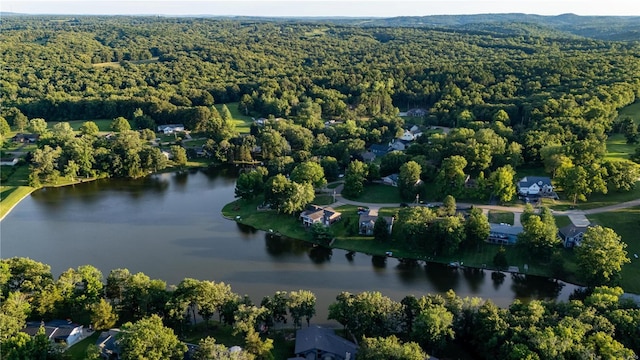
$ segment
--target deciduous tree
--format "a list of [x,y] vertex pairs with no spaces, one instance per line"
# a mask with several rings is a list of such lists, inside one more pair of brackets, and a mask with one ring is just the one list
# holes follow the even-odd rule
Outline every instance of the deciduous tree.
[[621,241],[621,237],[615,233],[612,229],[598,226],[588,228],[583,237],[581,244],[575,248],[576,255],[581,274],[590,284],[597,285],[608,283],[621,271],[623,265],[630,262],[625,249],[627,245]]
[[187,348],[183,343],[179,341],[173,330],[164,326],[160,317],[156,315],[151,315],[150,317],[144,318],[134,323],[129,322],[123,325],[118,335],[119,347],[120,345],[122,359],[127,360],[154,360],[161,359],[182,360]]

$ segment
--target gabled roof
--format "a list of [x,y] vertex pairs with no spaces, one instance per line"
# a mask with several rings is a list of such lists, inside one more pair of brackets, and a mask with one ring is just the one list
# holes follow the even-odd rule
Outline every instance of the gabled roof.
[[385,154],[389,151],[389,147],[388,145],[376,144],[372,144],[368,149],[375,154]]
[[518,186],[521,187],[529,187],[534,184],[537,184],[542,187],[543,185],[551,186],[551,179],[548,177],[536,176],[528,176],[523,178],[518,182]]
[[588,228],[588,226],[576,226],[572,224],[566,226],[561,228],[558,230],[560,234],[563,238],[573,237],[581,233],[585,233]]
[[500,224],[490,223],[490,232],[495,233],[497,233],[509,235],[517,235],[523,231],[523,228],[520,226],[514,226],[506,224]]
[[335,332],[331,329],[322,328],[317,326],[313,326],[296,331],[296,335],[295,354],[303,354],[311,350],[319,350],[345,357],[346,353],[351,353],[351,358],[355,358],[355,354],[357,353],[357,348],[355,344],[335,334]]

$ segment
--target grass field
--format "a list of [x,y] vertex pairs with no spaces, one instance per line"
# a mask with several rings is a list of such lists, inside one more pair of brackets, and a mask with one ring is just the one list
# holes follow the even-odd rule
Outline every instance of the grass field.
[[630,155],[634,153],[636,148],[639,144],[628,144],[624,135],[620,134],[613,134],[608,137],[606,144],[607,152],[605,156],[606,159],[614,160],[618,160],[629,159]]
[[640,207],[622,209],[617,211],[590,215],[587,217],[591,222],[611,228],[622,237],[622,241],[627,244],[626,250],[631,261],[631,263],[625,265],[622,270],[620,282],[625,291],[633,293],[640,293],[640,259],[636,259],[632,254],[638,254],[640,257],[640,237],[637,236],[640,232]]
[[636,101],[636,102],[621,109],[620,109],[618,113],[619,117],[625,116],[629,116],[638,124],[640,124],[640,101]]
[[[253,122],[252,117],[244,114],[239,111],[238,106],[238,102],[228,103],[226,105],[231,113],[237,131],[242,134],[248,134],[250,131],[250,127]],[[221,111],[222,105],[223,104],[215,105],[215,106],[218,111]]]
[[4,186],[0,186],[0,219],[3,219],[10,210],[19,202],[26,196],[30,194],[34,189],[34,188],[27,186],[6,186],[2,185]]
[[65,353],[70,359],[75,360],[83,360],[87,358],[87,349],[90,345],[95,343],[99,336],[100,332],[96,331],[90,336],[75,344],[68,349]]
[[[110,126],[112,122],[112,119],[98,119],[96,120],[81,120],[65,121],[77,132],[82,125],[82,124],[88,121],[93,121],[98,127],[101,132],[107,132],[111,131]],[[53,127],[57,122],[47,122],[49,130]]]
[[498,224],[502,223],[506,223],[512,225],[514,224],[514,213],[512,212],[501,211],[495,210],[490,210],[488,216],[489,222]]
[[400,196],[398,188],[386,185],[378,184],[370,184],[365,186],[362,194],[356,199],[351,199],[362,202],[379,203],[399,203],[403,201]]

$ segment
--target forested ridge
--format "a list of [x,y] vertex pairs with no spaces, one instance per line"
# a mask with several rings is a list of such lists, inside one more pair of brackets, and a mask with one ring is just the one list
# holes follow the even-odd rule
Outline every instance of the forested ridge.
[[[83,17],[71,19],[8,17],[2,20],[2,101],[7,106],[15,105],[29,117],[40,117],[50,120],[129,117],[137,105],[153,116],[169,112],[177,106],[207,105],[210,101],[203,91],[210,93],[217,103],[239,101],[243,95],[252,96],[255,110],[264,115],[286,116],[294,114],[302,97],[322,100],[323,117],[344,117],[351,106],[364,116],[393,112],[387,101],[391,100],[395,107],[432,107],[436,123],[450,123],[461,108],[468,108],[479,119],[488,120],[496,108],[506,108],[515,124],[534,125],[534,109],[541,111],[541,116],[555,115],[568,105],[550,108],[549,99],[604,109],[596,120],[611,120],[614,110],[633,101],[639,87],[639,44],[539,36],[496,36],[456,30],[434,30],[425,28],[363,27],[340,25],[173,18]],[[120,66],[100,66],[107,62],[121,62]]]

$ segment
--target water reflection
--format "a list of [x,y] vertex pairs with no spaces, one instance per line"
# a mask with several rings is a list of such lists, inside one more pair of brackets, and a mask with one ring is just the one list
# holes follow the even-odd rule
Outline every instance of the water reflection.
[[254,236],[252,236],[258,232],[258,230],[253,227],[244,224],[238,223],[236,223],[238,229],[243,236],[242,237],[243,239],[250,240],[254,238]]
[[163,279],[169,284],[177,284],[186,277],[230,283],[236,292],[250,295],[255,299],[272,294],[275,289],[297,290],[303,288],[317,292],[319,317],[340,291],[360,292],[377,290],[397,300],[409,294],[443,293],[452,288],[459,296],[478,296],[492,300],[501,306],[506,306],[514,299],[568,297],[575,287],[550,280],[526,276],[495,279],[487,273],[475,270],[450,269],[446,265],[349,252],[337,249],[313,248],[305,242],[261,231],[223,218],[220,212],[223,205],[234,200],[235,167],[199,171],[159,174],[136,180],[106,179],[71,187],[40,190],[20,203],[1,223],[1,243],[2,257],[23,256],[50,264],[55,277],[68,268],[91,263],[106,274],[113,268],[128,268],[133,272],[141,271],[153,278]]
[[382,269],[386,268],[386,264],[387,258],[384,256],[378,256],[374,255],[371,259],[373,267],[378,269]]
[[556,280],[537,276],[530,276],[530,275],[511,273],[512,282],[511,289],[514,293],[516,298],[534,299],[556,299],[563,288],[565,284]]
[[470,289],[474,294],[480,291],[481,287],[485,282],[485,275],[484,270],[475,268],[468,268],[464,267],[461,271]]
[[265,241],[267,253],[273,257],[282,257],[285,255],[290,255],[290,254],[299,256],[305,254],[310,249],[310,245],[302,241],[270,233],[265,233]]
[[451,268],[445,264],[433,263],[428,263],[425,267],[425,271],[430,284],[432,284],[438,292],[445,292],[450,289],[454,289],[454,290],[458,288],[459,276],[457,269]]
[[494,289],[497,290],[501,287],[504,282],[506,276],[507,275],[503,273],[498,271],[492,271],[491,276],[493,284]]
[[309,258],[316,264],[322,264],[330,261],[333,253],[331,248],[327,248],[322,246],[316,246],[311,248],[308,254]]

